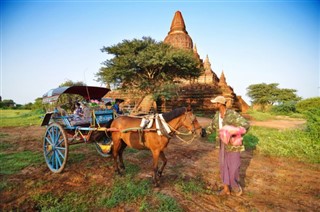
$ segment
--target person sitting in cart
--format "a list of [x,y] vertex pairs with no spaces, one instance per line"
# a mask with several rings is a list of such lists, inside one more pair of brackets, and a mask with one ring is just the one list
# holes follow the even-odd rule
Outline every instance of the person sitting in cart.
[[111,110],[113,109],[112,106],[111,102],[108,102],[105,104],[106,108],[106,109]]
[[123,113],[120,109],[120,103],[124,101],[120,99],[116,99],[115,103],[113,107],[113,108],[116,112],[118,114],[123,114]]
[[91,113],[90,109],[87,104],[88,103],[83,102],[80,104],[82,108],[82,117],[84,121],[91,121]]
[[83,116],[83,111],[79,102],[76,102],[75,107],[74,114],[80,116],[80,117]]

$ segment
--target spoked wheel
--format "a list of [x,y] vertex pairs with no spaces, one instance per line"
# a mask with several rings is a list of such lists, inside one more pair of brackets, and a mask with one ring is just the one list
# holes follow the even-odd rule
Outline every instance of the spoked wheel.
[[102,141],[96,141],[94,144],[98,153],[103,157],[110,157],[112,155],[113,143],[111,139],[112,138],[106,137],[104,137],[100,140]]
[[61,173],[64,168],[66,164],[68,156],[68,142],[66,134],[62,126],[56,123],[51,123],[53,124],[50,124],[46,131],[43,144],[44,156],[47,164],[50,170],[55,173]]

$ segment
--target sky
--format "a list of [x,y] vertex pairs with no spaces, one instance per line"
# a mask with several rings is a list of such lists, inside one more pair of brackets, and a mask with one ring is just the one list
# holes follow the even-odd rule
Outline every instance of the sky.
[[1,64],[0,93],[2,100],[11,99],[18,104],[33,102],[49,90],[57,87],[68,80],[85,82],[89,86],[105,86],[97,81],[96,74],[102,66],[102,62],[113,57],[101,52],[102,47],[121,43],[124,39],[131,40],[135,38],[140,39],[144,36],[149,36],[157,41],[163,41],[169,32],[171,23],[176,11],[181,11],[186,25],[187,30],[197,48],[199,55],[204,60],[208,54],[212,69],[219,78],[223,70],[229,84],[237,95],[241,95],[243,99],[250,103],[246,88],[251,84],[270,83],[278,83],[280,88],[297,89],[296,94],[304,99],[319,96],[320,92],[320,1],[289,1],[285,0],[279,1],[212,1],[208,0],[190,1],[186,0],[132,1],[110,1],[32,0],[1,0]]

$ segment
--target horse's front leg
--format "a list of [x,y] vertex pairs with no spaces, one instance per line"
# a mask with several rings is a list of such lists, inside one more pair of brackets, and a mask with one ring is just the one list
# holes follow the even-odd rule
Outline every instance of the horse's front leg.
[[163,151],[160,152],[160,157],[163,162],[161,167],[158,171],[158,176],[161,177],[164,169],[167,163],[167,157],[166,159],[165,155]]
[[160,178],[158,174],[158,166],[159,156],[160,152],[158,151],[152,151],[153,157],[153,183],[155,187],[158,187],[160,182]]

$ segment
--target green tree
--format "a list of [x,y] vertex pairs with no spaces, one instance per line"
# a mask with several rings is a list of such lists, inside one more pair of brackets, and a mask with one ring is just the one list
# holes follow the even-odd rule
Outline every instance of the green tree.
[[199,61],[194,57],[193,52],[175,48],[161,42],[157,42],[149,37],[143,37],[142,40],[135,39],[131,40],[124,40],[120,43],[109,47],[103,47],[100,51],[114,55],[114,57],[106,60],[103,64],[104,65],[97,74],[98,80],[107,84],[111,84],[118,85],[121,90],[136,90],[141,92],[146,95],[153,93],[162,92],[161,87],[166,84],[170,83],[177,79],[192,79],[200,76],[202,70]]
[[4,100],[0,102],[0,108],[13,108],[15,105],[16,104],[13,100],[9,99],[4,99]]
[[290,101],[298,101],[302,98],[300,97],[299,97],[295,94],[296,90],[292,89],[282,89],[278,88],[279,83],[272,83],[270,84],[263,83],[259,84],[254,84],[247,87],[247,95],[252,99],[252,103],[254,104],[258,104],[262,106],[262,109],[269,105],[274,105],[275,103],[282,104],[283,104]]
[[276,102],[280,104],[283,104],[291,101],[292,103],[292,101],[296,102],[301,100],[302,98],[297,96],[295,93],[298,91],[294,89],[288,89],[284,88],[286,89],[278,89],[276,98]]
[[43,105],[42,102],[42,98],[38,98],[34,100],[36,101],[33,103],[31,108],[33,109],[31,110],[40,110],[44,111],[45,110]]
[[59,87],[70,86],[85,86],[86,84],[84,82],[80,81],[74,82],[72,80],[68,80],[64,82],[59,85]]
[[[80,95],[74,94],[61,94],[59,98],[57,104],[58,105],[59,105],[64,109],[70,112],[72,112],[75,108],[75,103],[78,102],[86,100]],[[71,80],[67,80],[59,85],[59,87],[72,86],[83,86],[87,85],[85,83],[80,81],[76,82],[74,82]]]

